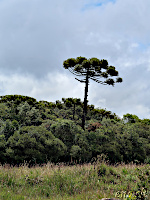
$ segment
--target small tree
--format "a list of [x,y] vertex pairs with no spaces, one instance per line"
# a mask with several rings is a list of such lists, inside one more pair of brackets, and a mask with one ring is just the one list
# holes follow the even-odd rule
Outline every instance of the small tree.
[[[70,58],[66,60],[63,62],[63,66],[64,68],[69,70],[70,72],[78,77],[83,77],[83,79],[74,78],[77,80],[81,82],[81,83],[85,83],[84,105],[83,111],[82,124],[82,128],[85,129],[85,120],[87,112],[87,105],[88,89],[89,79],[93,79],[92,80],[104,85],[110,85],[114,86],[115,83],[120,83],[122,82],[122,78],[118,77],[118,72],[115,68],[114,66],[109,66],[107,60],[100,60],[96,58],[86,59],[88,58],[82,57],[77,57],[76,59],[72,58]],[[112,76],[116,76],[117,77],[115,81]]]
[[62,100],[65,104],[67,107],[73,107],[73,121],[75,118],[75,113],[76,105],[81,105],[82,103],[80,98],[69,98],[65,99],[67,98],[62,98]]

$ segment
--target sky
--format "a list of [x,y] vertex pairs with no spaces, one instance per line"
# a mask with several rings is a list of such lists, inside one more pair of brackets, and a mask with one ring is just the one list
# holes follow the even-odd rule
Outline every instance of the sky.
[[150,4],[149,0],[58,0],[0,0],[0,95],[16,94],[29,96],[41,100],[52,102],[70,97],[84,99],[84,84],[77,81],[71,73],[63,68],[63,61],[69,58],[75,58],[79,56],[83,56],[87,58],[97,57],[99,59],[105,59],[119,71],[119,76],[123,78],[123,83],[117,83],[114,87],[102,85],[90,80],[88,99],[90,104],[94,104],[96,108],[103,108],[111,111],[120,117],[128,113],[137,115],[141,119],[147,118],[150,119],[150,106],[149,102],[150,96],[150,25],[150,11],[149,13]]

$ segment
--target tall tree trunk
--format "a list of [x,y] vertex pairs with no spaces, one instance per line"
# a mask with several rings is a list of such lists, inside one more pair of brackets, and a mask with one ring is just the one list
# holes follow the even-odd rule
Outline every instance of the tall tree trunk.
[[73,108],[73,121],[75,118],[75,105],[76,105],[74,101]]
[[84,131],[85,129],[85,122],[87,111],[87,104],[88,90],[88,85],[89,81],[88,78],[89,80],[88,74],[88,70],[87,72],[85,86],[84,102],[84,105],[82,119],[82,127]]

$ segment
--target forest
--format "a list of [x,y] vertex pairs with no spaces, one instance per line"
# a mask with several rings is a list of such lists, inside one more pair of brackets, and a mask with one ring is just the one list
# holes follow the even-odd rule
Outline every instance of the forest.
[[32,165],[37,164],[41,164],[50,162],[55,163],[61,162],[66,163],[88,163],[93,161],[97,156],[102,154],[106,156],[111,164],[120,163],[150,163],[150,119],[139,119],[139,117],[133,114],[126,113],[122,119],[112,112],[102,108],[97,108],[93,105],[88,105],[85,123],[85,130],[82,129],[82,122],[83,102],[77,98],[62,98],[62,100],[56,100],[56,102],[38,101],[31,97],[19,95],[8,95],[0,97],[0,163],[5,164],[18,165],[26,162]]

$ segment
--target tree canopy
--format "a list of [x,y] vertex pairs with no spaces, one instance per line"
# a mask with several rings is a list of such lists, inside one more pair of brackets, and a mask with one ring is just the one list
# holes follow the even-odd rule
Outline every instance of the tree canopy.
[[[118,72],[115,68],[114,66],[110,66],[108,65],[108,61],[103,59],[104,60],[99,60],[98,58],[94,58],[88,59],[84,57],[77,57],[76,59],[74,58],[70,58],[64,61],[63,65],[65,69],[67,69],[72,73],[77,76],[83,76],[84,78],[79,80],[78,78],[75,79],[81,82],[86,82],[86,78],[88,75],[88,79],[90,79],[99,83],[106,85],[115,85],[113,84],[122,82],[122,78],[118,77]],[[115,80],[111,77],[115,76],[117,77],[116,80]]]

